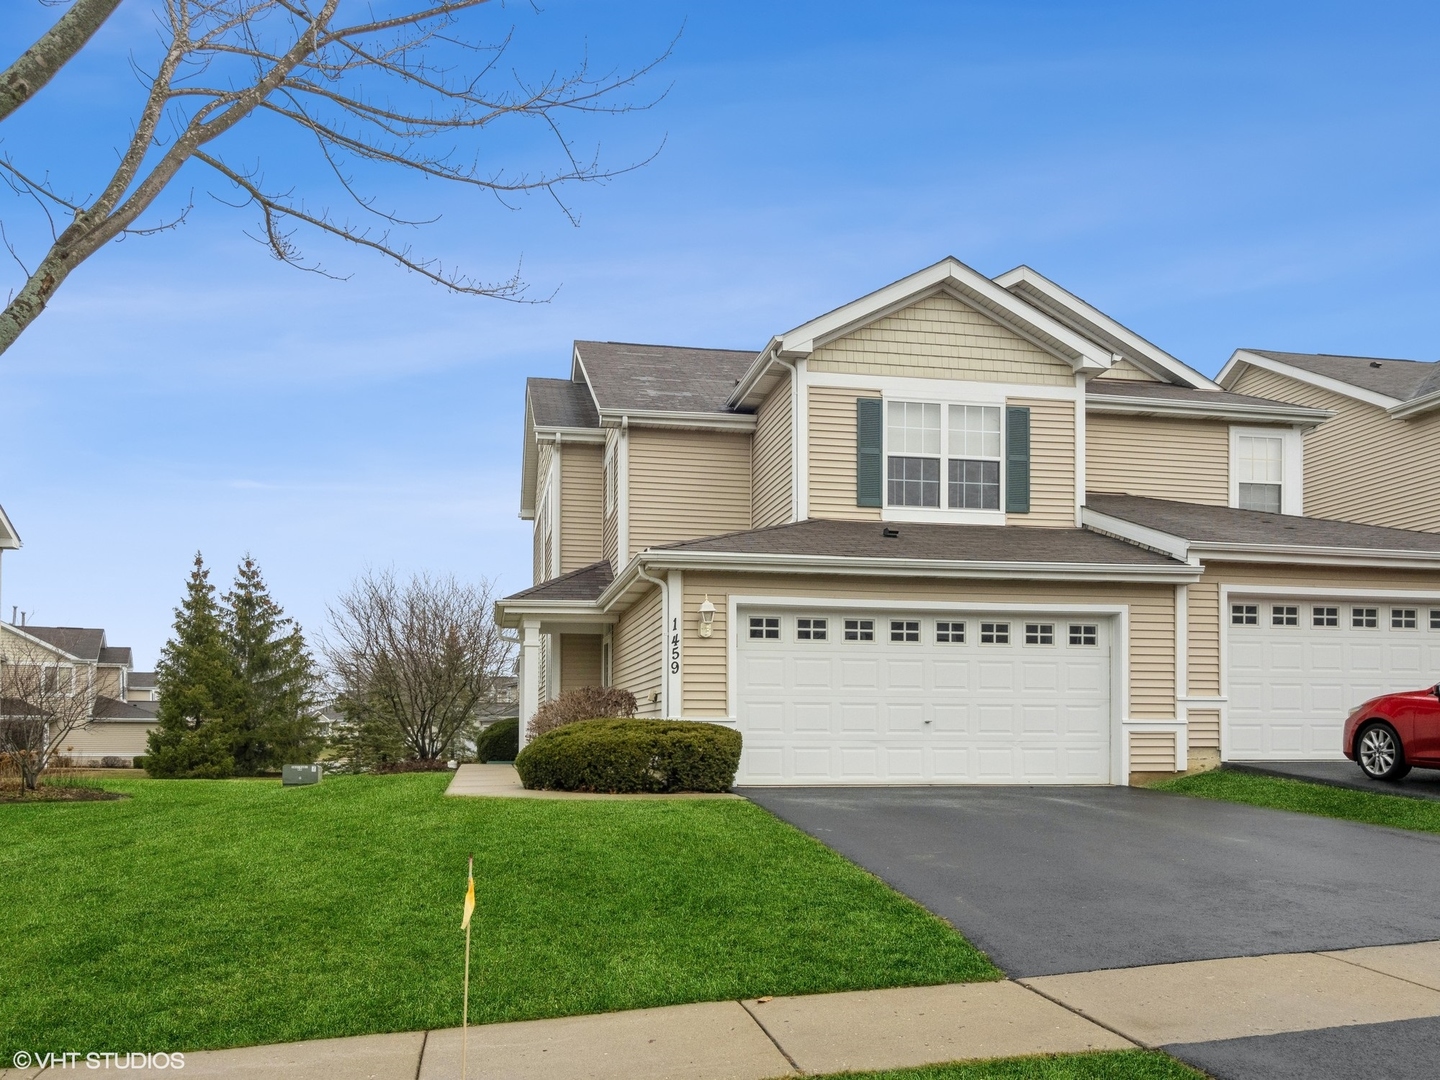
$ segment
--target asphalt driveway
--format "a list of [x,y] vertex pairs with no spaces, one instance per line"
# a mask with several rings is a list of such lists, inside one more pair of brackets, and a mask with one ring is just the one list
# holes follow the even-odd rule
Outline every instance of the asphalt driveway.
[[751,788],[742,794],[853,860],[959,928],[1013,978],[1245,955],[1347,948],[1440,939],[1440,837],[1131,788],[930,787],[926,788]]

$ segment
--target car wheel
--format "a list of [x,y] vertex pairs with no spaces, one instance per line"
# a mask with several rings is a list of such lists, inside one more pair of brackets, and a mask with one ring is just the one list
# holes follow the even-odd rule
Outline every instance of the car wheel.
[[1362,730],[1357,743],[1356,759],[1367,776],[1379,780],[1399,780],[1411,770],[1405,759],[1403,749],[1398,735],[1390,725],[1383,723],[1373,723]]

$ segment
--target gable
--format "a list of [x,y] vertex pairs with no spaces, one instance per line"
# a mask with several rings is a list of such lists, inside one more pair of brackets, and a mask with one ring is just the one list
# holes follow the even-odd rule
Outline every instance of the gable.
[[1096,377],[1123,381],[1160,382],[1154,376],[1146,372],[1122,357],[1118,357],[1113,363],[1110,369]]
[[1072,366],[947,293],[939,292],[865,325],[814,350],[807,365],[811,371],[886,376],[914,377],[1065,386],[1074,386],[1075,376]]

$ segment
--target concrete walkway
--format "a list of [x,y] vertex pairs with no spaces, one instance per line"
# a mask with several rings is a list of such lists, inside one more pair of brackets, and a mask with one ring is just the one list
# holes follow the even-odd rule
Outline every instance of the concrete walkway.
[[[1440,1017],[1440,941],[1323,953],[1280,954],[1040,977],[1011,981],[695,1004],[608,1014],[478,1026],[470,1029],[468,1080],[754,1080],[1034,1054],[1185,1045],[1347,1028]],[[209,1080],[254,1080],[277,1076],[299,1080],[448,1080],[459,1075],[460,1030],[446,1029],[185,1054],[184,1076]],[[0,1070],[1,1077],[61,1076],[64,1070]]]
[[738,795],[731,793],[627,794],[606,794],[525,789],[513,765],[503,764],[461,764],[444,793],[448,796],[566,800],[612,800],[699,799],[740,799]]

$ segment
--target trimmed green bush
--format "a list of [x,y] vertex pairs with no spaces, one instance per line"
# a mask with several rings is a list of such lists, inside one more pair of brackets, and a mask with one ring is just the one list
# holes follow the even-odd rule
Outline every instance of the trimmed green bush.
[[513,762],[518,752],[518,737],[519,723],[518,718],[508,718],[494,722],[478,735],[476,742],[476,760],[482,764],[489,761],[502,762]]
[[576,722],[541,735],[523,749],[514,762],[525,788],[612,793],[722,792],[730,788],[739,765],[742,739],[738,731],[712,723],[621,718],[609,718]]

